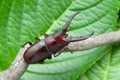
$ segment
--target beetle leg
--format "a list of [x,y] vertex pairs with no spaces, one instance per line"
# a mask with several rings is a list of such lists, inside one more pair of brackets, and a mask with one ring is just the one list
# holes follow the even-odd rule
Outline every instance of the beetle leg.
[[43,36],[47,37],[48,35],[49,34],[43,33]]
[[58,53],[52,55],[55,57],[59,56],[61,53],[58,52]]
[[35,38],[36,42],[40,41],[40,38],[36,37]]
[[49,56],[48,59],[51,59],[53,57]]
[[65,47],[65,49],[72,53],[74,53],[67,47]]
[[44,64],[44,60],[42,60],[38,62],[41,64]]
[[70,39],[70,43],[71,42],[81,41],[87,39],[93,35],[94,33],[93,31],[90,35],[86,36],[75,37]]
[[74,14],[69,18],[64,26],[64,28],[62,30],[65,35],[68,30],[68,28],[73,18],[79,13],[81,12],[77,12]]
[[71,52],[72,54],[73,52],[67,47],[64,48],[57,53],[52,55],[55,57],[59,56],[64,50],[67,50]]
[[30,41],[26,42],[20,47],[23,47],[27,44],[32,45],[32,42],[28,42]]
[[65,49],[64,48],[55,54],[52,55],[55,57],[56,57],[60,55]]

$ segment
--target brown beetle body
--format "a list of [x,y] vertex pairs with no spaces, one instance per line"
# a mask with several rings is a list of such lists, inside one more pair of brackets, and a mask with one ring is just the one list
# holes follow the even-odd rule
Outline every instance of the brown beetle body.
[[37,42],[33,44],[30,42],[26,42],[29,43],[31,45],[25,52],[23,58],[24,56],[24,60],[28,63],[32,64],[33,63],[43,63],[45,59],[51,59],[52,57],[52,55],[57,56],[59,55],[61,50],[65,48],[64,47],[70,43],[71,42],[79,41],[84,40],[90,37],[93,33],[91,35],[87,36],[80,37],[74,38],[76,37],[72,38],[68,38],[68,35],[66,33],[68,30],[68,28],[71,22],[74,17],[75,16],[80,12],[78,12],[76,13],[70,17],[66,24],[65,25],[63,29],[55,33],[48,35],[44,33],[45,39],[39,40],[41,39],[36,38]]
[[[34,61],[37,62],[38,60],[38,63],[42,63],[46,58],[51,59],[52,56],[50,55],[54,54],[59,51],[70,42],[68,41],[63,38],[64,36],[65,35],[61,36],[60,35],[62,34],[58,35],[57,33],[53,33],[55,34],[52,34],[48,36],[45,37],[45,39],[43,39],[37,42],[31,46],[25,51],[24,58],[27,63],[34,63]],[[62,31],[57,32],[59,33]]]

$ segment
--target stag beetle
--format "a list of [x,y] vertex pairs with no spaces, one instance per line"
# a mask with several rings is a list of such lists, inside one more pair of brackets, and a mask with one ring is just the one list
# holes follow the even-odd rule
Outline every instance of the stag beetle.
[[[30,64],[37,63],[43,63],[45,59],[51,59],[52,57],[52,55],[56,57],[57,56],[61,53],[61,51],[65,49],[65,45],[66,47],[70,42],[74,42],[84,40],[88,38],[93,35],[93,33],[87,36],[77,37],[73,37],[75,38],[71,37],[71,38],[67,36],[69,35],[65,33],[68,31],[68,28],[73,18],[79,13],[81,12],[77,12],[71,16],[67,21],[62,30],[60,30],[55,33],[53,33],[49,35],[45,33],[43,34],[45,37],[45,39],[41,39],[41,40],[38,38],[36,38],[36,42],[33,44],[30,42],[26,42],[24,45],[27,43],[29,43],[31,45],[25,52],[23,56],[25,61],[26,62]],[[68,49],[67,46],[66,48]]]

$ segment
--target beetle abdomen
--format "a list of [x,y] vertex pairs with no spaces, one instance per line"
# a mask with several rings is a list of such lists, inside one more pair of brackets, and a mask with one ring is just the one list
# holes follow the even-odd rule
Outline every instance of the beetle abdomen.
[[24,58],[27,63],[41,62],[45,61],[44,60],[44,59],[49,58],[50,60],[51,56],[49,49],[48,49],[44,40],[42,40],[34,44],[26,50],[25,55],[24,53]]

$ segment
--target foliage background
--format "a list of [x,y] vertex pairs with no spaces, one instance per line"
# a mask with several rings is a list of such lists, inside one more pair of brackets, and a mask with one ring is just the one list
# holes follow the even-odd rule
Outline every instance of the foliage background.
[[[21,45],[27,41],[30,41],[35,42],[34,37],[38,36],[43,38],[42,33],[45,32],[48,34],[55,32],[63,27],[68,18],[73,14],[78,11],[82,12],[76,16],[73,20],[70,26],[68,34],[71,36],[78,36],[90,34],[93,30],[96,34],[100,34],[114,31],[119,29],[120,27],[119,26],[120,22],[118,14],[119,10],[119,0],[0,0],[0,71],[4,70],[9,67],[12,62],[17,54],[18,51]],[[116,44],[112,44],[95,48],[89,50],[83,51],[77,51],[73,53],[75,54],[65,53],[61,54],[60,56],[56,57],[51,60],[47,60],[46,59],[45,64],[38,64],[30,65],[29,67],[23,76],[22,76],[20,80],[74,80],[120,80],[120,47],[120,43],[114,43]]]

